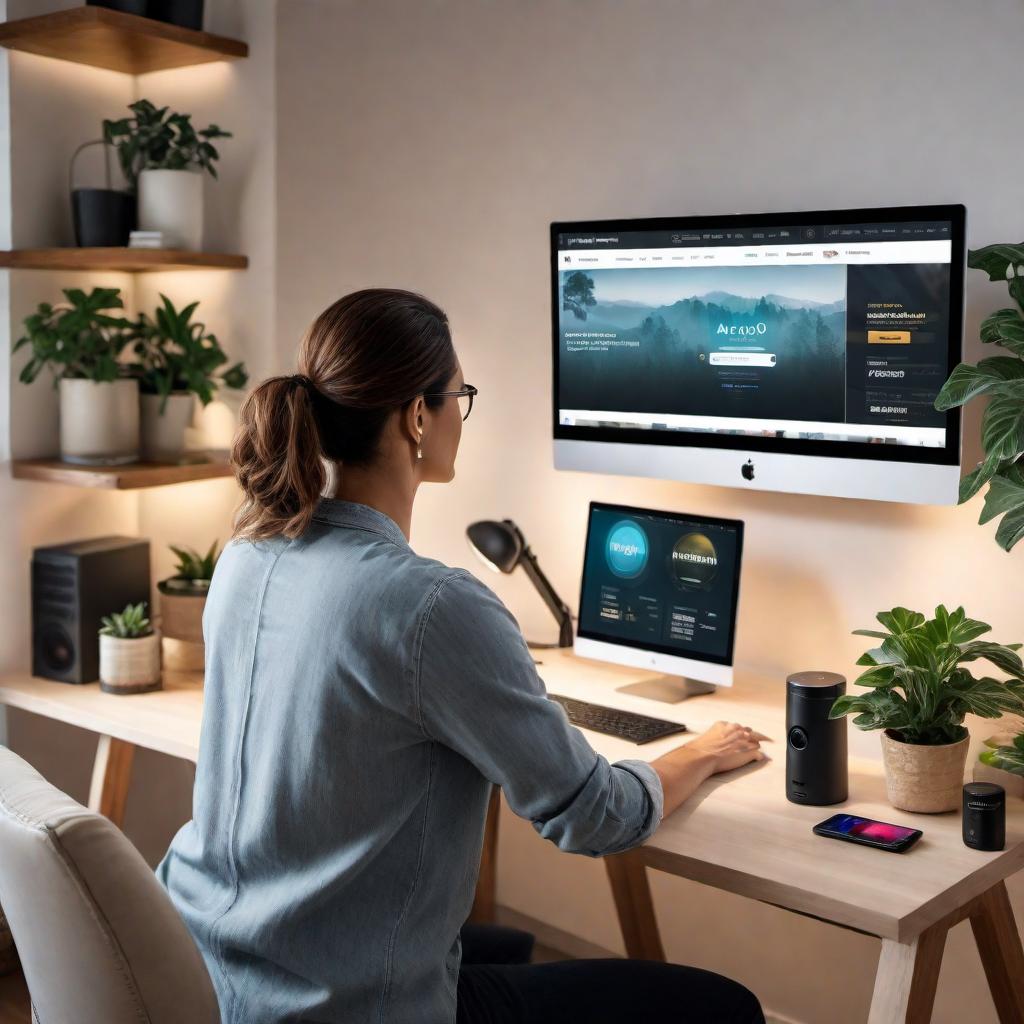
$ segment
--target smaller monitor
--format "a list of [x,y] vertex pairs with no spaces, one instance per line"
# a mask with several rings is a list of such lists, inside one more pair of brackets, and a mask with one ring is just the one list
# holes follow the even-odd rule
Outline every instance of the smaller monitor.
[[592,502],[590,506],[574,653],[580,656],[665,673],[668,678],[632,684],[621,689],[671,703],[733,682],[733,657],[743,535],[742,521]]

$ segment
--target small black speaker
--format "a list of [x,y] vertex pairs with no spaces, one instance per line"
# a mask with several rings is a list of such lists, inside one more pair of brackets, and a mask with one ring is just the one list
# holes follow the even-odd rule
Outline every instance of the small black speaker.
[[786,795],[791,802],[815,805],[828,805],[844,801],[848,795],[847,746],[847,724],[845,718],[829,720],[829,712],[835,699],[845,693],[846,679],[837,673],[809,671],[794,674],[787,678],[786,710],[787,716],[787,748]]
[[969,847],[984,851],[1002,851],[1005,845],[1005,789],[996,783],[972,782],[963,786],[962,821],[963,842]]
[[123,610],[127,604],[150,601],[150,557],[148,541],[129,537],[109,536],[34,549],[31,567],[32,612],[32,671],[34,675],[69,683],[87,683],[99,679],[99,648],[98,633],[102,617]]

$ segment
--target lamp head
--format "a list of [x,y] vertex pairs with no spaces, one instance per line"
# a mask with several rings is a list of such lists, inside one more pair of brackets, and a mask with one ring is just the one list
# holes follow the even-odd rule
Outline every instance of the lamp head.
[[522,534],[511,520],[502,521],[479,521],[472,524],[466,530],[468,541],[473,551],[491,570],[511,574],[519,563],[525,546]]

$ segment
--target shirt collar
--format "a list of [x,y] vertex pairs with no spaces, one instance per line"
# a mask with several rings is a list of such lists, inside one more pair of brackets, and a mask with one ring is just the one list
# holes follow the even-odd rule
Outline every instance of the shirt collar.
[[318,502],[313,518],[318,521],[327,523],[334,526],[358,529],[378,534],[399,545],[407,546],[408,542],[398,525],[387,515],[367,505],[330,498],[321,498]]

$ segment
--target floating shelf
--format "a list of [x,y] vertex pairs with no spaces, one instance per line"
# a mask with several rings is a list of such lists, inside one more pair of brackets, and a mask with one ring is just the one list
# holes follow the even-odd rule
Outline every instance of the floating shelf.
[[227,450],[188,453],[185,461],[176,464],[166,463],[140,462],[117,466],[83,466],[56,459],[21,459],[11,461],[11,475],[15,478],[97,489],[116,490],[140,489],[193,481],[232,477]]
[[0,46],[49,57],[137,75],[156,71],[248,56],[248,47],[244,42],[204,32],[187,29],[152,19],[94,6],[84,6],[0,24]]
[[19,269],[146,272],[202,269],[245,269],[248,265],[248,258],[241,255],[169,249],[152,249],[117,247],[58,247],[32,249],[0,250],[0,268]]

